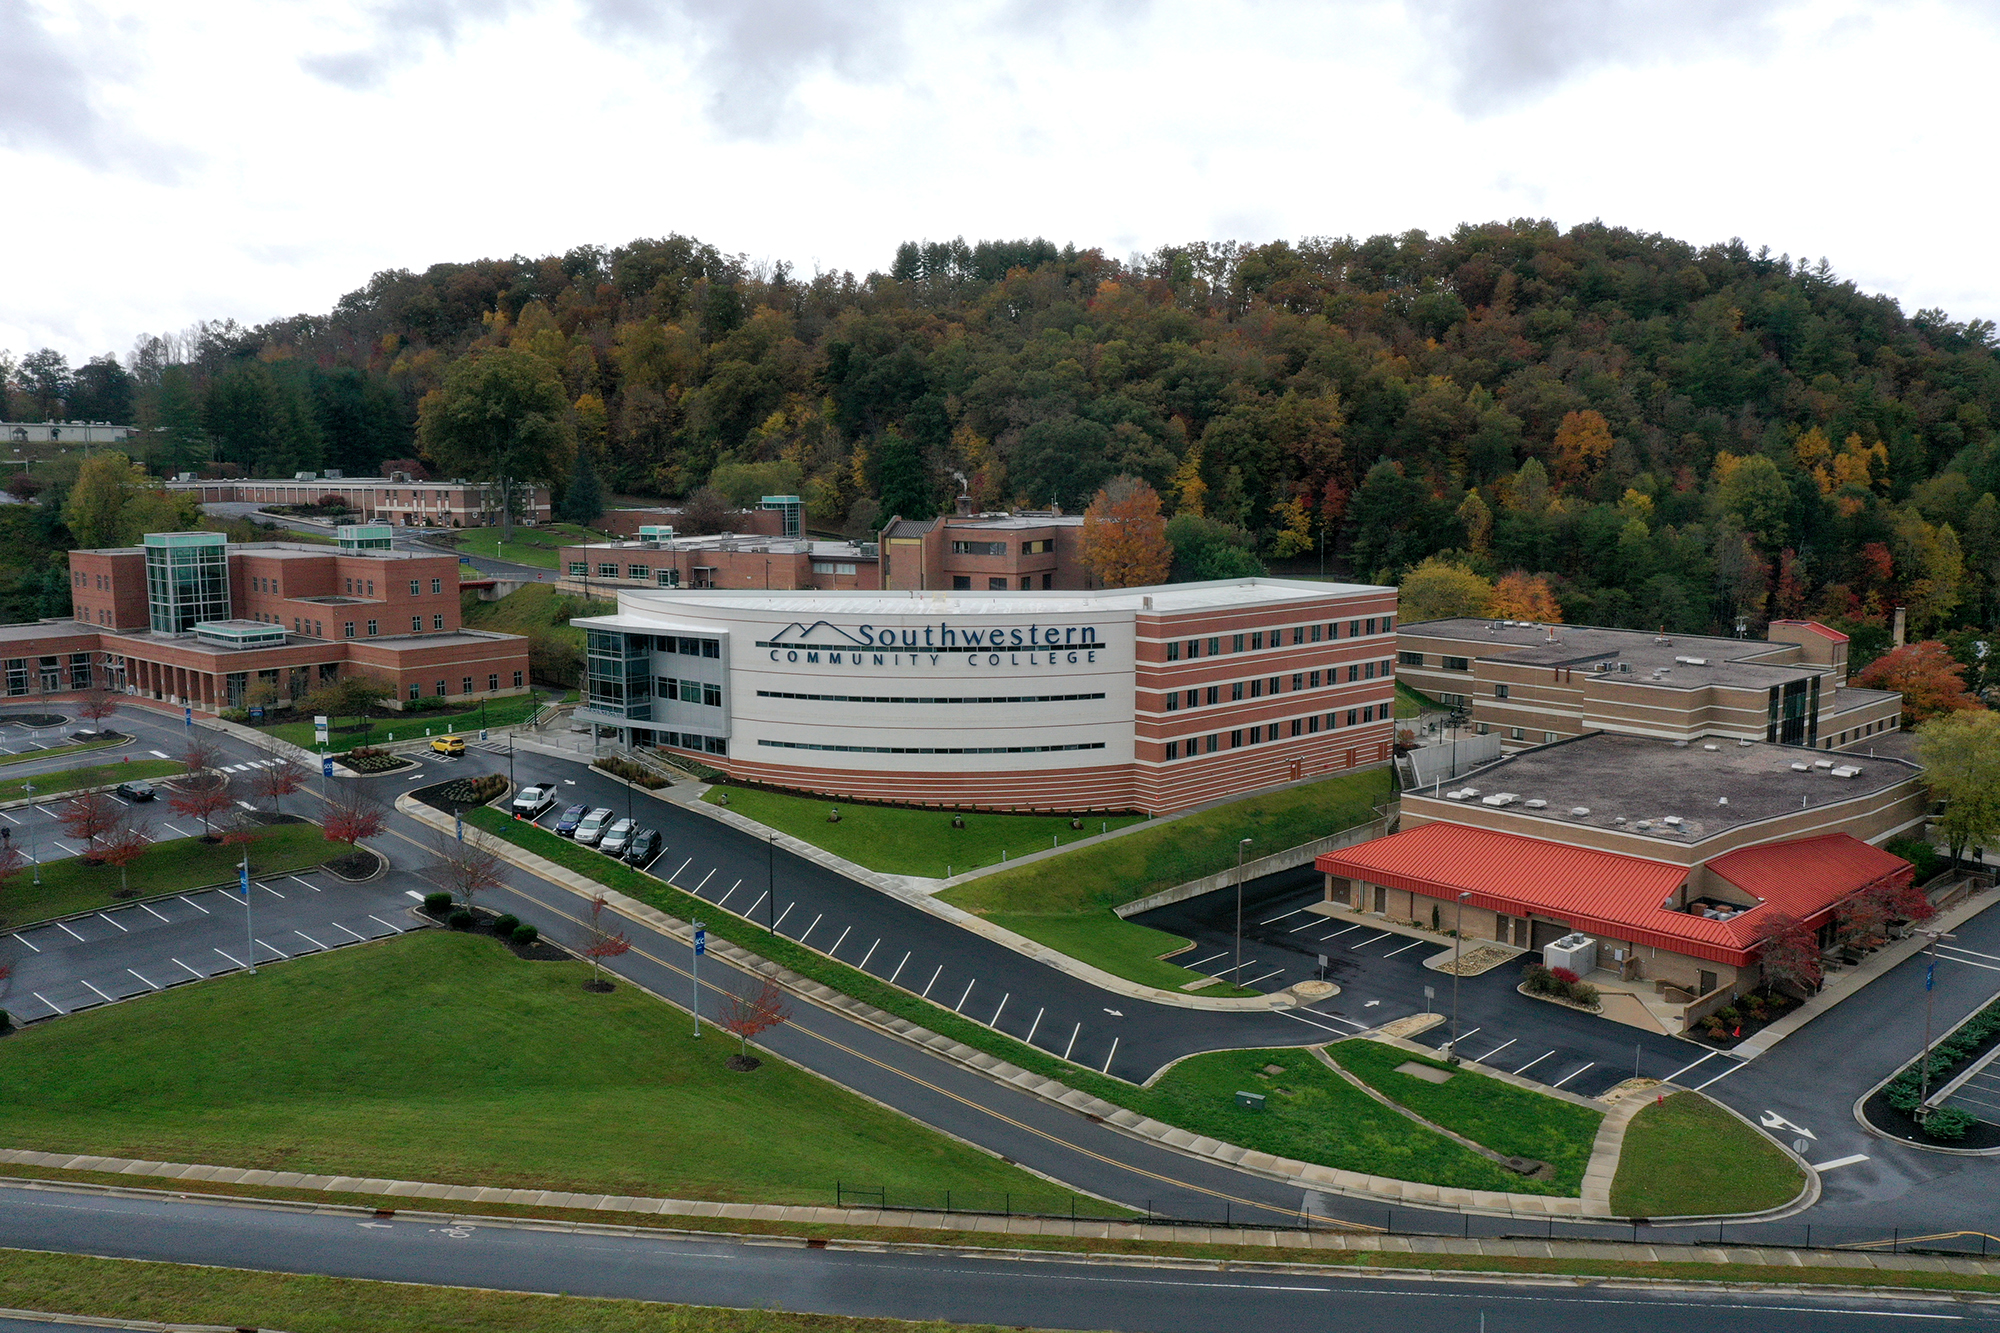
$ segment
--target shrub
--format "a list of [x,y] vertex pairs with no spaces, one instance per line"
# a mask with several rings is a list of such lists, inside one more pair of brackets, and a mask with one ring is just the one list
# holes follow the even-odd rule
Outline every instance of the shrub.
[[453,902],[453,896],[450,892],[438,891],[425,895],[423,902],[423,907],[426,913],[433,915],[440,915],[449,910]]
[[1590,1007],[1596,1007],[1599,1002],[1599,992],[1597,987],[1587,983],[1577,982],[1570,987],[1569,997],[1573,1002]]
[[1541,963],[1531,963],[1524,971],[1523,976],[1525,985],[1530,992],[1536,994],[1548,994],[1553,993],[1556,983],[1554,971]]
[[1923,1132],[1931,1138],[1948,1141],[1962,1140],[1971,1128],[1980,1122],[1978,1118],[1956,1107],[1944,1106],[1932,1111],[1924,1123]]
[[448,919],[448,923],[451,928],[458,930],[469,930],[475,923],[476,918],[472,912],[461,908],[451,913]]
[[1898,838],[1884,844],[1884,850],[1911,862],[1915,869],[1915,879],[1918,884],[1925,883],[1943,867],[1943,859],[1926,840],[1919,838]]
[[1557,967],[1549,969],[1554,980],[1565,986],[1573,986],[1580,980],[1579,975],[1571,969],[1564,967]]
[[520,924],[518,918],[511,914],[503,914],[494,923],[493,930],[496,935],[503,938],[510,938]]
[[522,923],[516,927],[512,933],[512,942],[516,945],[523,948],[531,946],[537,942],[539,935],[538,928],[532,924]]
[[10,1013],[4,1009],[0,1009],[0,1033],[4,1033],[13,1030],[14,1025]]
[[1734,1005],[1727,1005],[1715,1011],[1715,1017],[1722,1021],[1725,1025],[1733,1025],[1740,1021],[1740,1013]]

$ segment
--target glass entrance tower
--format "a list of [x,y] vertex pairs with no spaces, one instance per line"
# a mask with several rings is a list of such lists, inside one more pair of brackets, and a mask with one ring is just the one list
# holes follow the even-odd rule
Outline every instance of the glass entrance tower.
[[148,533],[144,537],[150,628],[156,633],[185,633],[201,622],[227,620],[232,618],[226,534],[215,532]]

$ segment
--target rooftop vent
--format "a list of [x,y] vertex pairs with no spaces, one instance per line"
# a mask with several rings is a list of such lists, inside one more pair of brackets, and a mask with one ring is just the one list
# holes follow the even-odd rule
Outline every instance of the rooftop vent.
[[1684,739],[1677,739],[1672,742],[1673,747],[1683,749],[1688,748],[1689,742]]
[[1444,794],[1446,800],[1461,801],[1467,799],[1467,793],[1462,790],[1456,790]]
[[1650,831],[1653,826],[1652,821],[1641,820],[1636,822],[1631,826],[1638,831]]
[[1597,672],[1609,672],[1613,670],[1616,664],[1612,661],[1607,660],[1596,663],[1593,670]]
[[1502,792],[1481,798],[1481,803],[1488,806],[1497,807],[1505,807],[1515,802],[1518,798],[1515,794]]
[[1569,813],[1574,817],[1580,818],[1587,817],[1591,812],[1589,807],[1578,806],[1570,809]]
[[1842,765],[1831,768],[1830,775],[1837,778],[1850,779],[1858,776],[1862,771],[1859,767],[1851,765]]
[[1726,807],[1729,803],[1728,797],[1724,796],[1718,798],[1718,805]]
[[1716,745],[1711,743],[1705,743],[1702,747],[1705,752],[1717,752],[1720,748]]
[[1677,828],[1681,827],[1684,821],[1680,816],[1671,815],[1663,818],[1662,822],[1667,825]]
[[1625,817],[1621,816],[1612,816],[1612,823],[1615,825],[1624,825],[1626,821]]
[[1678,664],[1693,666],[1708,666],[1708,659],[1702,657],[1684,656],[1675,656],[1674,661]]
[[1829,759],[1815,760],[1814,767],[1822,769],[1831,769],[1834,763]]
[[1809,773],[1811,770],[1811,766],[1803,762],[1795,762],[1790,765],[1792,771],[1800,773]]
[[1526,800],[1524,804],[1526,808],[1539,810],[1546,808],[1548,803],[1545,799],[1535,798]]
[[1471,786],[1466,786],[1462,788],[1462,795],[1468,798],[1480,796],[1480,790]]
[[1617,669],[1622,673],[1631,673],[1633,669],[1631,664],[1627,662],[1620,662]]
[[1749,739],[1739,739],[1737,742],[1740,748],[1746,748],[1752,746],[1755,742]]

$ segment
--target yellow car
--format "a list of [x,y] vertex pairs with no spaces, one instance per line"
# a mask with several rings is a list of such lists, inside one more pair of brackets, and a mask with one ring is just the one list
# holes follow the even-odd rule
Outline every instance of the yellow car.
[[432,739],[431,746],[434,752],[447,755],[464,755],[466,748],[465,742],[462,737],[455,735],[447,735]]

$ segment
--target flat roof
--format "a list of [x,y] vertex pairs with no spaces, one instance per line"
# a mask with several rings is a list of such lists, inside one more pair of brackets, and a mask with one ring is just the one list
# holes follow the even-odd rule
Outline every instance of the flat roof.
[[17,642],[26,640],[91,635],[108,632],[106,627],[95,626],[73,620],[64,619],[0,625],[0,643]]
[[[1885,790],[1922,775],[1919,766],[1896,759],[1786,745],[1716,739],[1685,742],[1601,732],[1520,751],[1470,772],[1460,779],[1404,792],[1404,800],[1433,801],[1446,808],[1480,808],[1490,798],[1511,793],[1516,799],[1500,808],[1554,825],[1595,827],[1687,846],[1744,825]],[[1833,777],[1833,768],[1859,770],[1851,777]],[[1469,789],[1475,794],[1452,801],[1448,793]],[[1545,801],[1543,808],[1528,807],[1529,800]],[[1669,815],[1680,818],[1679,826],[1664,822]],[[1444,809],[1424,812],[1448,818]]]
[[926,590],[897,593],[872,590],[760,590],[620,589],[620,604],[649,610],[677,604],[685,611],[697,607],[765,611],[797,617],[836,615],[1074,615],[1095,612],[1176,612],[1254,608],[1354,594],[1395,593],[1393,587],[1258,578],[1095,590],[979,591]]
[[[1632,671],[1615,673],[1620,683],[1686,689],[1716,684],[1761,688],[1827,672],[1832,669],[1808,663],[1758,662],[1762,657],[1779,658],[1798,651],[1792,643],[1694,635],[1662,635],[1618,628],[1505,621],[1460,617],[1399,624],[1399,633],[1452,639],[1468,646],[1468,657],[1515,664],[1588,669],[1603,661],[1630,663]],[[1683,658],[1702,658],[1701,666],[1684,662]],[[1661,667],[1667,674],[1657,679],[1652,673]]]
[[725,533],[671,538],[662,540],[630,539],[575,544],[561,549],[632,552],[645,551],[676,552],[734,552],[752,554],[800,554],[835,559],[875,561],[879,558],[877,551],[862,551],[858,544],[851,542],[762,535]]
[[[331,545],[303,542],[262,541],[258,542],[230,542],[224,547],[228,555],[251,554],[263,557],[296,560],[300,559],[337,557],[376,560],[422,560],[441,559],[456,562],[456,554],[449,552],[425,552],[385,549],[352,550]],[[80,548],[70,554],[113,555],[143,555],[146,549],[143,545],[113,548]]]

